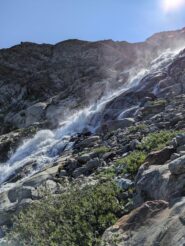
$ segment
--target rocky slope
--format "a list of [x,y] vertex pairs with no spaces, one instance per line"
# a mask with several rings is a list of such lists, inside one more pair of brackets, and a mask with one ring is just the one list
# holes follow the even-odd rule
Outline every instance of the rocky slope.
[[88,42],[77,40],[69,40],[54,45],[27,43],[23,43],[8,49],[4,49],[0,51],[0,90],[1,96],[0,100],[1,120],[2,123],[1,132],[5,133],[12,129],[26,127],[38,122],[41,124],[52,123],[56,128],[56,123],[65,116],[64,109],[73,109],[80,108],[91,103],[102,96],[105,90],[115,89],[127,82],[129,77],[138,70],[146,69],[152,60],[168,48],[178,47],[183,44],[185,33],[185,29],[175,32],[168,32],[155,35],[143,43],[132,44],[125,42],[115,42],[111,40],[96,42]]
[[0,230],[2,238],[6,231],[12,228],[13,223],[12,216],[30,204],[43,198],[44,194],[43,190],[47,189],[54,195],[65,192],[71,185],[85,186],[110,181],[114,182],[122,191],[122,200],[124,201],[123,216],[116,224],[105,231],[102,237],[102,245],[183,245],[185,241],[184,213],[185,157],[185,132],[184,128],[185,120],[184,112],[185,100],[185,51],[183,47],[185,40],[185,28],[179,31],[160,33],[155,35],[142,43],[132,44],[125,42],[102,41],[98,42],[88,42],[76,40],[70,40],[53,45],[25,43],[8,49],[0,50],[0,93],[1,127],[0,146],[1,154],[0,179],[1,185],[0,198]]

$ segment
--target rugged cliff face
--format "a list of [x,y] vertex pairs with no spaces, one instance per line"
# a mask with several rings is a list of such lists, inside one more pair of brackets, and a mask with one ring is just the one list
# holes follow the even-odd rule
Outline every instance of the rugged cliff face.
[[[70,191],[71,186],[76,186],[83,191],[84,187],[91,186],[101,191],[101,185],[111,181],[122,190],[120,195],[114,198],[120,203],[119,213],[114,214],[114,220],[108,222],[103,211],[97,219],[100,223],[96,228],[93,223],[90,231],[84,232],[86,236],[92,234],[88,243],[82,239],[81,244],[74,241],[67,241],[64,245],[93,245],[98,244],[102,235],[102,245],[181,245],[185,244],[184,223],[184,186],[185,132],[184,128],[185,120],[184,114],[185,96],[185,29],[177,31],[156,34],[142,43],[131,44],[126,42],[115,42],[111,40],[96,42],[89,42],[77,40],[68,40],[55,45],[24,43],[8,49],[0,50],[0,115],[1,125],[0,148],[0,181],[1,185],[0,196],[0,231],[3,236],[13,226],[12,214],[16,214],[31,203],[35,204],[35,200],[43,200],[45,190],[49,190],[53,197]],[[51,239],[49,234],[42,234],[45,239],[44,244],[61,245],[57,238]],[[22,235],[16,231],[16,237],[12,234],[13,241],[19,240],[19,234],[25,244],[29,242],[28,234]],[[32,231],[31,238],[41,235],[31,227],[31,221],[27,225],[28,230]],[[107,229],[117,219],[123,216],[115,225]],[[66,234],[65,240],[70,240],[71,235]],[[24,221],[19,221],[20,228],[24,225]],[[34,246],[41,241],[33,241]],[[159,225],[163,225],[163,229],[158,229]],[[38,220],[34,222],[39,224],[39,214]],[[97,233],[96,239],[93,233]]]
[[56,122],[61,121],[64,116],[64,111],[83,107],[102,97],[105,92],[119,87],[124,85],[132,75],[143,68],[145,69],[149,66],[150,62],[162,52],[168,48],[180,47],[183,43],[185,33],[185,29],[179,31],[157,34],[150,38],[144,43],[131,44],[126,42],[115,42],[111,40],[96,42],[89,42],[77,40],[69,40],[54,45],[27,43],[23,43],[8,49],[4,49],[0,51],[0,92],[1,96],[0,100],[1,120],[2,123],[1,132],[5,133],[15,128],[20,128],[29,126],[35,123],[53,123],[56,128]]

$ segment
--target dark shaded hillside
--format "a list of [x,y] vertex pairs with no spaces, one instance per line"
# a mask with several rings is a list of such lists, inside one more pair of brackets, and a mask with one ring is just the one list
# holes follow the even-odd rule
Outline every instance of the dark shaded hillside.
[[[0,95],[1,93],[0,103],[1,121],[2,125],[1,132],[6,132],[14,128],[18,128],[28,126],[36,122],[41,121],[51,122],[49,109],[52,108],[52,112],[55,111],[58,118],[63,118],[62,106],[68,104],[68,108],[79,108],[100,97],[107,90],[114,89],[125,84],[129,77],[129,69],[134,68],[136,70],[140,68],[148,66],[149,62],[158,55],[161,51],[171,47],[179,46],[184,39],[185,35],[184,29],[174,32],[166,32],[157,34],[153,36],[145,42],[141,43],[132,44],[125,42],[116,42],[109,40],[94,42],[89,42],[77,40],[70,40],[59,43],[55,45],[41,44],[42,45],[26,42],[8,49],[4,49],[0,50]],[[42,112],[42,118],[40,113],[34,113],[34,117],[30,120],[27,119],[27,108],[39,102],[43,102],[43,106],[36,107],[36,111]],[[66,102],[69,98],[69,103]]]

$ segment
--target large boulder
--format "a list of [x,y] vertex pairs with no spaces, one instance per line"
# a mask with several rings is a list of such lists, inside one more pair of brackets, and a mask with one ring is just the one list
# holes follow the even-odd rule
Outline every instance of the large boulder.
[[84,154],[78,157],[78,162],[82,164],[84,164],[91,159],[91,153],[88,153]]
[[76,159],[72,158],[70,158],[65,162],[64,167],[64,168],[67,172],[71,173],[78,167],[78,163]]
[[49,191],[53,193],[57,192],[60,188],[59,184],[55,182],[55,178],[58,171],[59,166],[54,166],[56,167],[49,168],[46,170],[36,174],[31,177],[28,177],[22,181],[18,181],[15,183],[8,183],[3,186],[3,188],[0,193],[0,227],[4,225],[11,225],[13,216],[23,208],[36,200],[40,199],[45,195],[45,191]]
[[94,159],[89,160],[85,165],[76,169],[73,173],[73,177],[76,178],[80,176],[81,175],[90,175],[88,174],[92,173],[92,171],[96,169],[101,165],[101,161],[97,158],[94,158]]
[[141,206],[133,211],[129,214],[124,216],[113,226],[106,230],[103,236],[103,240],[102,245],[113,246],[113,245],[122,246],[152,246],[156,245],[165,246],[180,246],[184,245],[185,239],[185,199],[183,198],[178,201],[172,206],[168,206],[167,202],[161,200],[151,201],[145,203]]
[[177,147],[185,145],[185,134],[178,134],[172,141],[172,146],[173,144],[174,148],[178,148]]
[[27,109],[25,113],[26,114],[26,118],[25,125],[27,126],[31,125],[35,123],[37,123],[43,120],[44,118],[45,108],[46,110],[47,104],[45,103],[40,103],[42,102],[38,103],[37,103]]
[[145,116],[152,114],[156,114],[159,113],[164,110],[166,103],[166,101],[164,100],[157,100],[159,101],[147,102],[148,103],[144,105],[144,106],[141,110],[141,111],[144,117]]
[[148,167],[144,166],[141,166],[141,167],[136,178],[136,182],[137,198],[137,202],[141,204],[143,201],[152,200],[156,200],[160,199],[168,201],[172,200],[174,197],[178,197],[182,196],[183,193],[184,195],[185,177],[185,173],[180,175],[172,175],[169,169],[169,167],[168,163],[161,166],[157,165],[153,165]]
[[100,138],[101,137],[97,136],[93,135],[95,136],[91,136],[85,139],[78,141],[75,144],[74,148],[79,149],[89,148],[94,146],[98,144],[100,142]]
[[174,160],[169,163],[169,168],[171,173],[177,175],[185,173],[185,155],[182,156]]
[[15,114],[7,114],[6,118],[5,119],[6,122],[10,122],[15,126],[19,128],[22,128],[27,127],[33,124],[41,122],[44,120],[45,110],[48,104],[40,102],[29,107],[25,110],[21,110],[21,111]]
[[102,131],[111,131],[115,130],[119,128],[123,129],[124,128],[134,125],[135,121],[133,118],[124,118],[126,119],[116,120],[110,120],[103,124],[102,127]]
[[171,155],[175,152],[175,149],[174,148],[169,146],[170,147],[166,147],[161,150],[155,151],[150,153],[147,157],[145,161],[148,165],[161,165],[163,164],[170,159]]
[[23,139],[32,137],[36,132],[39,129],[36,127],[30,127],[28,128],[23,129],[19,130],[16,130],[6,134],[0,136],[0,160],[1,162],[5,162],[16,149],[21,143],[22,143]]

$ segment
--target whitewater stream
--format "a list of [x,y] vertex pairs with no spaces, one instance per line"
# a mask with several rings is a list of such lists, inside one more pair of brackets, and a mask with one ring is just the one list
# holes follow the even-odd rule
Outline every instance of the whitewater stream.
[[[9,177],[22,167],[23,167],[29,163],[36,163],[37,169],[33,172],[37,172],[43,169],[46,165],[48,166],[58,159],[64,149],[70,149],[74,143],[69,142],[70,137],[78,133],[81,133],[85,128],[94,133],[100,125],[100,120],[98,117],[95,121],[92,117],[103,110],[108,102],[122,94],[125,91],[139,84],[142,78],[150,73],[154,73],[158,71],[171,62],[179,51],[167,51],[161,55],[153,61],[148,69],[143,69],[129,80],[122,88],[119,88],[115,91],[108,94],[104,96],[98,101],[92,105],[79,111],[63,120],[61,123],[61,127],[53,131],[49,130],[44,130],[38,131],[34,137],[25,141],[15,152],[6,163],[0,165],[0,184],[3,184],[7,179]],[[122,119],[127,110],[132,110],[128,108],[126,111],[122,112],[118,118]]]

